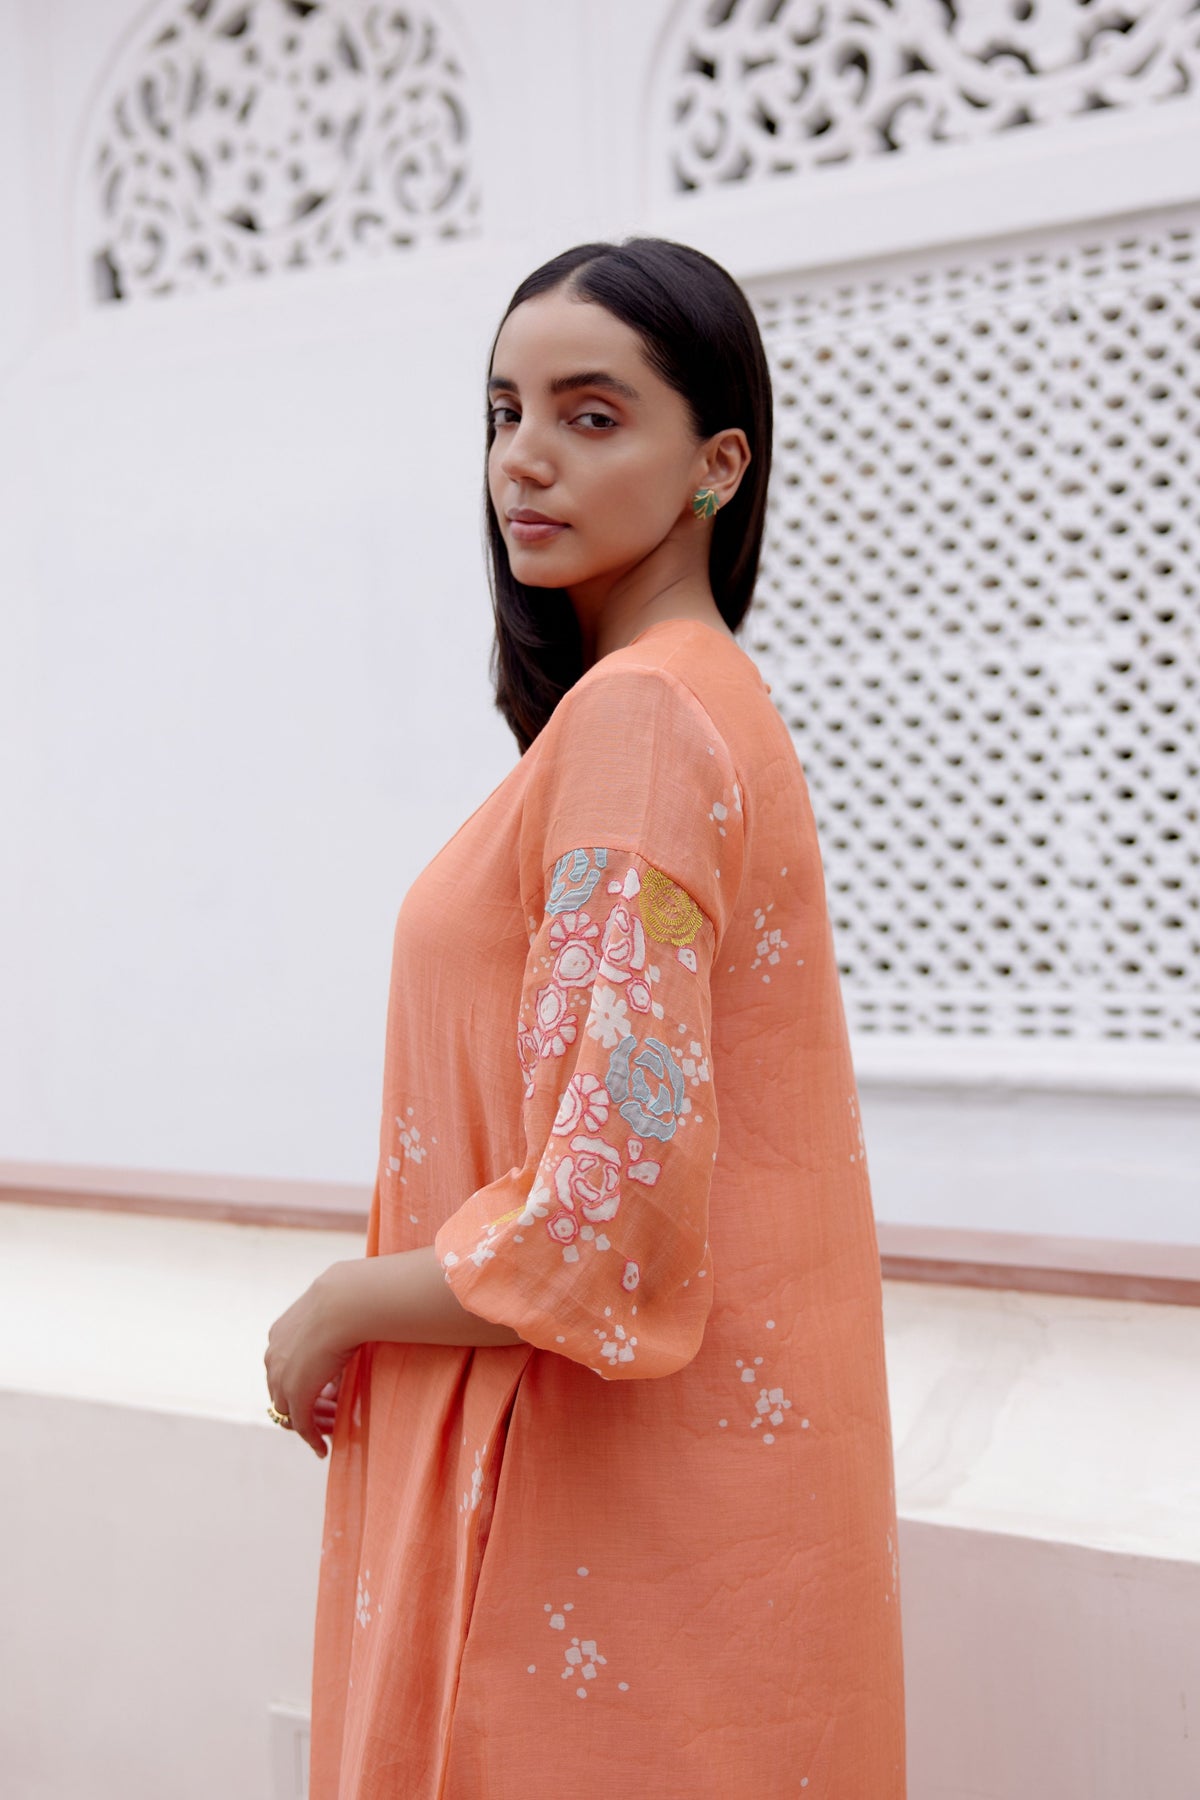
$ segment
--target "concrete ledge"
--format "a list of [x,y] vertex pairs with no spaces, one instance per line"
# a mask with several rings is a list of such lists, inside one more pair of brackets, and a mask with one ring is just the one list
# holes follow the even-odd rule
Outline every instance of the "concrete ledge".
[[[956,1228],[878,1221],[877,1230],[883,1275],[894,1280],[975,1286],[1191,1306],[1200,1306],[1200,1246]],[[174,1172],[12,1162],[0,1162],[0,1203],[86,1211],[143,1214],[166,1218],[307,1231],[328,1231],[363,1237],[371,1195],[357,1185]]]

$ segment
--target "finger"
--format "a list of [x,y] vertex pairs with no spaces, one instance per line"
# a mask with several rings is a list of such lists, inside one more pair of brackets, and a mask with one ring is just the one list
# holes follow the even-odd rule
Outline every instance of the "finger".
[[317,1427],[314,1416],[315,1404],[310,1402],[307,1407],[298,1404],[294,1407],[279,1409],[289,1413],[292,1431],[315,1451],[317,1455],[323,1458],[327,1453],[327,1447]]

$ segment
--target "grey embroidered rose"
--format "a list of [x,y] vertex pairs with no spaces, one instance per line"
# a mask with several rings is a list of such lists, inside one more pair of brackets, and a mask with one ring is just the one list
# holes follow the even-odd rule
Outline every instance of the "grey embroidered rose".
[[667,1045],[656,1038],[647,1038],[639,1050],[637,1039],[631,1034],[622,1038],[612,1053],[605,1083],[621,1115],[640,1136],[665,1141],[673,1136],[684,1099],[684,1076]]

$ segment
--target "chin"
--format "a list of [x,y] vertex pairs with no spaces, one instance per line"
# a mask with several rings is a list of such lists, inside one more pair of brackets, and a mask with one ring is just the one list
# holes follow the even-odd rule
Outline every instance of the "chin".
[[561,588],[588,577],[580,574],[576,561],[569,558],[557,558],[518,547],[509,551],[509,561],[512,574],[517,581],[532,588]]

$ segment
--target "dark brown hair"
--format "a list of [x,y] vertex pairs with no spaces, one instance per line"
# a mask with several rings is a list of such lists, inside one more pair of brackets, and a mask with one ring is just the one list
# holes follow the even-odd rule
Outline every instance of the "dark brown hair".
[[[736,631],[750,606],[760,558],[772,448],[772,397],[769,371],[755,317],[741,288],[718,263],[690,246],[659,238],[630,238],[621,243],[592,242],[567,250],[532,272],[514,291],[487,358],[489,376],[500,326],[521,302],[567,284],[574,295],[602,306],[640,335],[649,364],[686,401],[698,440],[737,426],[745,431],[753,458],[732,499],[716,514],[708,568],[714,599],[726,623]],[[484,501],[495,631],[490,670],[497,707],[514,733],[522,755],[543,728],[558,701],[583,673],[581,636],[569,598],[560,590],[530,587],[515,580],[488,488],[485,453]],[[488,411],[487,453],[495,435]]]

